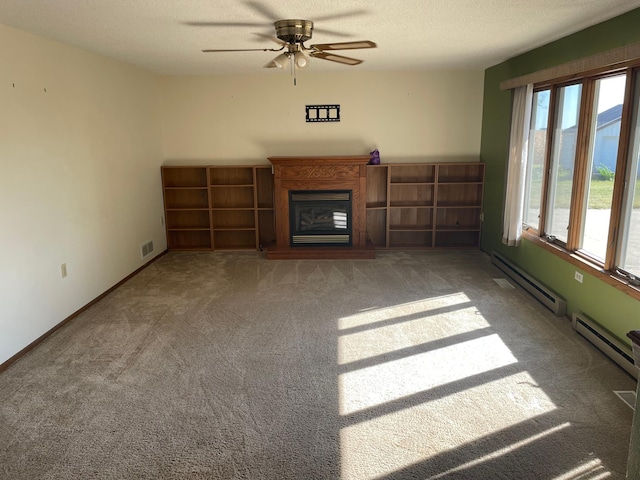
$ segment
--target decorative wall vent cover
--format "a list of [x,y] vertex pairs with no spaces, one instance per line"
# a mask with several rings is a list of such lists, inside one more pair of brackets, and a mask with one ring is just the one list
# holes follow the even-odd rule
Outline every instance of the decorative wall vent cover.
[[149,241],[141,245],[141,255],[142,259],[143,259],[150,255],[153,251],[154,250],[153,241]]
[[306,105],[306,122],[340,122],[340,105]]

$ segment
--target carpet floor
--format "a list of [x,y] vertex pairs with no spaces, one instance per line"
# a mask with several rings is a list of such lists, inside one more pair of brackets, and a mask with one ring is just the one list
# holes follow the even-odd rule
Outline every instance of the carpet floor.
[[375,260],[303,260],[269,261],[257,252],[168,253],[52,335],[0,375],[0,477],[8,479],[341,479],[624,479],[633,411],[614,394],[614,390],[635,390],[635,380],[574,332],[567,318],[557,318],[520,288],[501,288],[493,279],[505,277],[478,251],[379,251]]

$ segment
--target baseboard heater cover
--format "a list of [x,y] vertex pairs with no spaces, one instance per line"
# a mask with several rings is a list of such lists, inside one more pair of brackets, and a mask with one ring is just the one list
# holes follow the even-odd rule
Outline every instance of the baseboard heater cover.
[[582,336],[588,340],[595,346],[636,379],[638,379],[640,374],[640,370],[634,363],[634,359],[632,349],[628,346],[616,339],[593,320],[581,312],[572,314],[572,324],[574,329]]
[[496,266],[549,309],[557,316],[566,316],[566,302],[564,298],[535,279],[500,255],[496,252],[491,253],[492,263]]

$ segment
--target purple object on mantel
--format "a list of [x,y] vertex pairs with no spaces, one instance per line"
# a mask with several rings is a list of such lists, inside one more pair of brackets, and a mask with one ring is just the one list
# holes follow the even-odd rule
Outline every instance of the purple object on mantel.
[[378,149],[376,149],[371,152],[370,153],[371,158],[369,162],[370,165],[379,165],[380,163],[380,155]]

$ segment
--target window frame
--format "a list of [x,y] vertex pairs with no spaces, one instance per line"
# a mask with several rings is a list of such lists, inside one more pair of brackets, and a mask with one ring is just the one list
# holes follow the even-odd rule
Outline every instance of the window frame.
[[[603,67],[572,76],[534,84],[534,93],[546,90],[550,90],[550,96],[547,126],[540,211],[538,225],[523,224],[523,236],[549,250],[583,269],[591,271],[594,275],[640,300],[640,282],[635,274],[623,270],[617,267],[618,255],[622,216],[624,212],[624,197],[625,185],[630,175],[628,161],[632,138],[632,125],[634,88],[640,88],[640,58],[614,67]],[[595,96],[597,81],[601,79],[622,74],[626,75],[625,88],[615,173],[605,257],[604,261],[596,258],[580,248],[581,235],[586,208],[585,196],[588,186],[587,168],[590,164],[590,155]],[[582,91],[580,101],[576,148],[570,205],[569,226],[566,243],[556,239],[546,233],[547,213],[550,191],[551,161],[556,123],[558,89],[572,84],[582,84]]]

